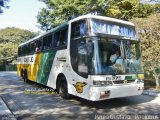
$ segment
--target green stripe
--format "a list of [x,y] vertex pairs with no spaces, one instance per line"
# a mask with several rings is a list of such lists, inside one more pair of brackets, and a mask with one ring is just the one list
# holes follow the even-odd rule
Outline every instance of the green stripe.
[[38,72],[37,81],[37,82],[42,84],[47,85],[48,80],[51,69],[53,62],[53,61],[55,57],[56,52],[55,51],[52,51],[48,52],[42,53],[42,57],[41,62],[39,67],[40,67]]
[[132,76],[125,76],[125,79],[128,80],[135,80],[136,78],[136,76],[134,75],[130,75]]

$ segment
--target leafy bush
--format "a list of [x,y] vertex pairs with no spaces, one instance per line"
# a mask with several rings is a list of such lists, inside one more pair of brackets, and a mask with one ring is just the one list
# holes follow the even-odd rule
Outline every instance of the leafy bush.
[[151,76],[153,76],[156,81],[156,85],[159,86],[160,84],[160,79],[159,81],[160,74],[159,70],[160,64],[160,13],[155,13],[157,14],[153,14],[146,18],[135,18],[131,20],[134,24],[135,23],[137,31],[138,31],[140,39],[141,39],[142,58],[143,67],[145,72],[146,73]]
[[18,45],[23,42],[29,39],[34,37],[36,34],[36,33],[26,30],[15,28],[6,28],[4,29],[0,29],[0,65],[4,65],[9,64],[14,62],[15,63],[16,58],[18,49]]

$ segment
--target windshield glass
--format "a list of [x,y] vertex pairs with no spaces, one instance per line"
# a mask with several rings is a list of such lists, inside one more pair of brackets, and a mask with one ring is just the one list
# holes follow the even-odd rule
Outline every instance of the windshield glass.
[[108,38],[101,38],[95,37],[93,41],[94,45],[93,60],[92,58],[93,65],[91,69],[91,74],[134,74],[138,73],[142,71],[140,63],[140,54],[139,45],[137,42],[133,42],[125,40],[116,39]]
[[112,65],[115,64],[117,60],[121,54],[120,49],[121,49],[120,47],[121,43],[115,39],[101,38],[95,37],[93,43],[94,41],[94,47],[95,47],[93,55],[93,60],[92,58],[93,65],[91,69],[91,74],[116,74],[115,66]]
[[139,43],[137,42],[133,42],[125,40],[109,38],[105,37],[85,37],[87,38],[83,38],[76,40],[72,40],[71,43],[71,52],[70,50],[71,57],[71,61],[73,69],[80,75],[83,76],[87,77],[88,74],[94,74],[92,75],[99,74],[107,75],[124,74],[134,74],[141,73],[142,71],[140,61],[140,56]]
[[123,45],[125,60],[125,69],[126,73],[140,73],[142,72],[142,68],[140,64],[142,63],[140,63],[141,61],[140,62],[141,57],[140,46],[139,42],[131,41],[122,41]]

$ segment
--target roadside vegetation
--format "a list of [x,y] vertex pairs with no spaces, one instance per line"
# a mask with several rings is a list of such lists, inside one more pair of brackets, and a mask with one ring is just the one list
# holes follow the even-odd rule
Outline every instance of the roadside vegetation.
[[[139,36],[141,40],[142,58],[143,67],[145,72],[146,80],[148,80],[147,83],[149,82],[150,84],[146,85],[149,87],[148,85],[152,85],[152,86],[156,85],[158,90],[159,88],[160,90],[160,13],[156,13],[144,18],[135,18],[131,20],[136,26]],[[156,80],[156,82],[154,81],[152,80]]]
[[18,48],[18,45],[23,42],[28,40],[29,39],[34,37],[35,35],[36,37],[36,33],[30,31],[17,28],[13,28],[15,27],[11,28],[0,29],[0,65],[16,64],[16,60]]
[[104,16],[108,16],[121,19],[127,20],[131,19],[135,17],[139,17],[142,18],[146,17],[159,9],[159,5],[148,5],[140,3],[140,1],[138,0],[66,0],[50,0],[44,1],[46,0],[39,0],[45,3],[47,7],[42,9],[41,10],[38,15],[37,18],[40,25],[40,28],[47,31],[48,30],[62,23],[63,22],[68,21],[68,19],[76,17],[82,15],[90,13],[93,14],[98,14]]

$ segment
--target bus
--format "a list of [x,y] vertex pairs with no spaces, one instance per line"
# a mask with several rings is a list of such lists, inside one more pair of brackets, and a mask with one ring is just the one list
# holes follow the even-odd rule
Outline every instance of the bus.
[[88,100],[95,101],[105,100],[107,99],[123,97],[141,95],[143,91],[144,85],[143,81],[144,77],[143,70],[141,66],[141,58],[140,41],[136,34],[136,32],[134,24],[130,22],[108,17],[95,15],[84,15],[70,20],[60,25],[45,33],[27,41],[19,45],[18,49],[17,68],[17,74],[22,77],[25,81],[29,80],[52,88],[58,91],[61,97],[67,99],[72,95],[80,97]]

